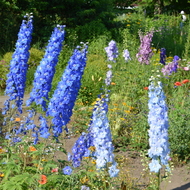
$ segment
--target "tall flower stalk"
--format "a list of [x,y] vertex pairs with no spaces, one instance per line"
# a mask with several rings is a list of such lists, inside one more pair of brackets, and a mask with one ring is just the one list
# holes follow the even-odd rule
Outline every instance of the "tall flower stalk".
[[162,84],[157,78],[153,77],[151,79],[151,83],[149,86],[149,97],[148,108],[149,106],[148,122],[150,126],[150,128],[148,132],[149,134],[149,143],[150,149],[148,150],[148,154],[149,156],[152,160],[150,164],[149,165],[150,171],[153,172],[159,173],[162,166],[164,164],[169,171],[169,166],[168,162],[170,157],[169,156],[170,151],[169,147],[168,138],[168,129],[169,125],[168,120],[168,109],[166,104],[165,97],[162,87]]
[[12,59],[10,63],[10,70],[7,76],[5,95],[9,95],[9,99],[5,102],[5,106],[2,114],[6,114],[10,107],[10,101],[14,101],[11,108],[17,108],[20,113],[22,113],[22,107],[25,88],[26,79],[26,75],[28,67],[27,63],[29,58],[29,53],[30,45],[32,37],[33,26],[33,22],[32,17],[33,19],[32,13],[30,14],[26,14],[25,16],[25,20],[23,20],[18,34],[18,39],[16,43],[16,48],[14,53],[13,54]]
[[63,25],[57,25],[52,33],[52,34],[45,52],[44,58],[42,59],[39,66],[38,66],[34,76],[33,87],[33,88],[30,94],[30,98],[26,101],[26,105],[29,106],[34,101],[37,105],[41,105],[43,110],[46,111],[46,103],[48,99],[49,99],[48,94],[51,89],[51,85],[55,71],[55,67],[58,61],[58,57],[61,51],[62,47],[62,42],[64,41],[65,33],[65,26]]
[[153,53],[151,48],[151,44],[154,31],[153,30],[149,32],[147,32],[144,36],[143,34],[140,30],[139,32],[140,42],[141,42],[140,46],[139,51],[136,55],[136,58],[137,56],[139,62],[142,64],[150,64],[150,58],[152,57]]
[[63,74],[60,82],[59,82],[57,87],[52,97],[48,106],[47,115],[53,117],[52,121],[53,127],[53,133],[55,137],[58,137],[62,132],[62,127],[67,125],[67,124],[70,120],[71,114],[72,116],[72,112],[81,84],[81,80],[86,64],[87,47],[88,47],[85,43],[83,47],[78,46],[74,51]]
[[[83,157],[87,157],[90,156],[96,160],[96,164],[97,170],[102,171],[100,170],[108,169],[108,174],[109,172],[110,177],[116,177],[120,171],[117,168],[117,164],[115,161],[113,152],[114,148],[112,142],[112,137],[108,119],[107,114],[108,110],[109,92],[108,88],[111,83],[112,73],[111,69],[112,67],[109,63],[108,66],[109,70],[107,72],[105,82],[106,87],[104,88],[105,94],[99,96],[94,107],[92,115],[90,125],[89,123],[88,133],[82,133],[82,134],[73,146],[72,151],[73,155],[69,154],[69,158],[72,162],[74,167],[79,167],[81,163]],[[106,50],[109,60],[115,62],[114,58],[115,58],[114,54],[116,45],[112,40]],[[114,43],[114,49],[112,47]]]

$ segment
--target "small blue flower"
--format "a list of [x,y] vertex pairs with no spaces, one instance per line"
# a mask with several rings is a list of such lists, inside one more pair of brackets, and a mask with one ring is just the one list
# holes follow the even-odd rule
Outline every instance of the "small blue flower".
[[151,172],[153,172],[158,173],[161,168],[161,166],[158,160],[156,159],[157,160],[153,159],[151,162],[150,164],[149,162],[149,167]]
[[130,54],[128,50],[129,49],[127,49],[123,51],[123,56],[126,62],[129,62],[127,61],[131,60]]
[[67,167],[64,167],[62,171],[63,171],[63,174],[67,175],[71,175],[72,173],[72,168],[69,166],[65,166]]

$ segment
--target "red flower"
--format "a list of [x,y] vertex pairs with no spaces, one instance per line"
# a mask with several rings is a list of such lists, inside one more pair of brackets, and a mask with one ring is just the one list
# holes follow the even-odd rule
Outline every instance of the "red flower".
[[149,88],[148,87],[144,87],[144,90],[148,90]]
[[181,86],[183,85],[179,82],[175,82],[175,84],[174,82],[175,86]]
[[53,173],[57,172],[56,173],[58,172],[58,168],[55,168],[50,171]]
[[41,177],[39,181],[37,181],[41,184],[46,184],[47,182],[47,177],[45,175],[41,175]]
[[186,79],[181,82],[181,83],[185,84],[189,82],[190,82],[188,79]]

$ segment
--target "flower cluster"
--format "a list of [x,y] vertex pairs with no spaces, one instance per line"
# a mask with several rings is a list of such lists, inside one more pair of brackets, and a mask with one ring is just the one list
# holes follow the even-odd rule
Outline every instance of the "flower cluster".
[[118,56],[118,49],[116,45],[116,42],[112,40],[111,40],[108,45],[109,46],[105,48],[105,50],[107,54],[108,60],[111,61],[115,62],[115,60]]
[[139,62],[142,64],[149,64],[150,62],[150,58],[151,58],[153,54],[152,52],[151,45],[153,34],[153,30],[149,32],[145,35],[142,34],[142,32],[139,32],[140,42],[141,42],[140,46],[139,51],[136,55],[136,58],[137,56]]
[[53,132],[55,137],[58,137],[61,132],[62,134],[62,126],[66,126],[66,125],[70,120],[70,118],[72,114],[72,110],[80,88],[81,84],[81,80],[86,64],[87,45],[85,43],[83,48],[79,47],[75,49],[73,54],[70,59],[61,79],[61,80],[58,84],[57,88],[54,93],[52,97],[48,106],[47,115],[53,117],[52,122],[54,126],[53,127]]
[[129,49],[127,49],[123,51],[123,56],[126,62],[129,62],[127,61],[131,60],[130,54],[128,50]]
[[178,56],[174,56],[174,58],[172,62],[167,65],[164,66],[164,68],[162,68],[162,71],[163,75],[170,75],[174,72],[177,72],[178,64],[179,57]]
[[168,109],[166,104],[165,99],[164,93],[162,89],[162,83],[159,81],[154,80],[156,81],[151,81],[151,83],[149,87],[149,97],[148,108],[149,106],[148,122],[150,126],[150,128],[148,132],[149,134],[149,144],[150,148],[148,151],[148,156],[153,159],[149,165],[150,171],[152,171],[158,173],[161,167],[161,165],[165,165],[169,170],[168,166],[169,154],[170,152],[168,140],[168,126],[169,128],[168,119],[168,115],[167,111]]
[[107,163],[111,163],[112,165],[110,166],[108,171],[110,175],[110,177],[116,177],[120,171],[116,168],[117,164],[114,159],[114,155],[113,152],[114,148],[113,147],[111,133],[107,116],[108,107],[107,102],[104,98],[101,98],[97,100],[94,111],[93,112],[91,124],[89,131],[93,134],[93,143],[96,151],[94,152],[94,156],[96,159],[96,166],[98,170],[100,170],[106,167]]
[[61,25],[62,26],[59,25],[53,29],[55,30],[53,31],[47,47],[46,46],[46,51],[44,57],[41,61],[39,66],[38,66],[34,76],[33,87],[32,91],[30,94],[30,98],[27,100],[26,105],[29,106],[34,101],[37,105],[41,105],[44,111],[46,110],[46,100],[48,100],[48,94],[51,88],[51,85],[52,81],[55,71],[55,67],[58,61],[58,57],[62,48],[62,43],[64,39],[65,35],[65,26]]
[[68,154],[68,160],[71,161],[72,161],[72,165],[75,167],[79,167],[83,158],[84,157],[88,157],[92,154],[91,153],[89,149],[93,144],[93,138],[92,133],[85,133],[83,132],[79,138],[77,140],[74,145],[72,149],[72,155],[70,154]]
[[22,21],[22,22],[18,35],[18,39],[16,43],[16,48],[14,53],[13,54],[12,59],[10,63],[10,71],[7,75],[5,94],[9,96],[9,98],[5,103],[5,107],[3,113],[4,115],[9,109],[9,107],[10,101],[15,100],[15,105],[12,106],[17,106],[19,112],[22,113],[22,106],[25,88],[26,76],[28,65],[27,63],[29,58],[29,50],[32,37],[33,26],[33,22],[32,18],[33,18],[32,14],[26,14],[25,17],[26,19]]
[[166,61],[166,49],[165,48],[161,48],[160,51],[160,63],[164,65],[167,63],[165,63]]

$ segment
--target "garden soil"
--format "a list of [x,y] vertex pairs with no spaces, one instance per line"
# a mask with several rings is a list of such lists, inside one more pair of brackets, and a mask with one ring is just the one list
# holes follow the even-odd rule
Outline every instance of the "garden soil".
[[[149,181],[149,177],[145,175],[146,176],[143,176],[145,168],[142,165],[142,161],[141,163],[142,158],[140,157],[138,152],[116,152],[115,155],[116,157],[117,155],[121,156],[127,160],[127,164],[123,170],[127,171],[129,176],[131,176],[131,178],[135,184],[137,184],[138,189],[146,189],[146,186]],[[190,166],[188,165],[184,165],[179,167],[174,167],[172,171],[172,174],[169,180],[161,182],[161,190],[190,190]],[[65,138],[63,143],[65,148],[67,152],[71,152],[71,149],[77,139],[77,137],[71,137],[69,138]],[[0,96],[0,108],[3,108],[4,101],[8,99],[7,98],[6,96]],[[56,159],[66,159],[66,156],[59,153],[56,155]],[[28,100],[29,95],[24,96],[24,103],[27,98]]]

